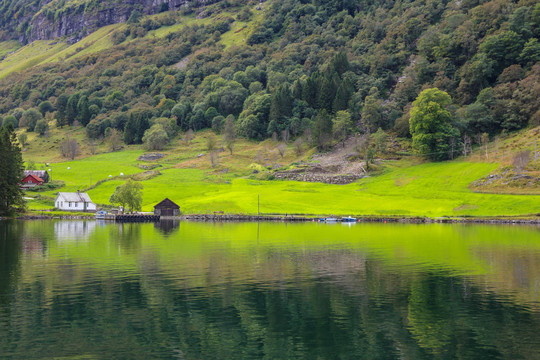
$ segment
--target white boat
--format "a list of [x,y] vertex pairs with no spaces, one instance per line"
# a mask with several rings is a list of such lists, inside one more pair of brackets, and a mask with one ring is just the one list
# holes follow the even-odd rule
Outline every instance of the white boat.
[[333,218],[329,217],[331,218],[325,218],[325,222],[331,222],[329,223],[338,222],[338,219],[337,218]]
[[340,220],[343,222],[350,223],[357,222],[357,219],[350,216],[346,217],[344,217]]
[[109,213],[106,211],[101,210],[103,211],[99,211],[95,213],[95,219],[105,219],[105,216]]

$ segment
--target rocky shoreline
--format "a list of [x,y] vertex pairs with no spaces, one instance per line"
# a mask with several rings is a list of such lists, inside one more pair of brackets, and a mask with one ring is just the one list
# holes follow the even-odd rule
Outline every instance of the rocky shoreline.
[[[358,222],[365,223],[373,222],[384,223],[402,223],[419,224],[442,223],[461,223],[484,224],[521,224],[540,225],[540,216],[529,218],[480,218],[468,217],[464,218],[460,217],[456,218],[446,217],[431,218],[427,217],[385,217],[363,216],[357,216]],[[172,217],[162,217],[161,220],[173,220],[203,222],[256,222],[260,221],[265,222],[315,222],[324,217],[288,215],[279,214],[273,215],[236,215],[220,214],[216,215],[212,214],[191,214]],[[13,219],[22,220],[90,220],[94,219],[94,215],[69,215],[55,216],[33,215],[23,215]],[[7,220],[8,218],[0,218],[0,220]]]

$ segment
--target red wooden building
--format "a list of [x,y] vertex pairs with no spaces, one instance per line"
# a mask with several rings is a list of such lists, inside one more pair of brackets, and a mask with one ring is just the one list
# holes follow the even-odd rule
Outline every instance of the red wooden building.
[[38,186],[43,184],[44,182],[44,180],[39,177],[35,175],[29,174],[31,175],[27,175],[21,182],[21,187],[26,188]]

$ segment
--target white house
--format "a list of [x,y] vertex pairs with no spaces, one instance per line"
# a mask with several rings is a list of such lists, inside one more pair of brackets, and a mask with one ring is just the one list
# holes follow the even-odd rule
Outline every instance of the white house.
[[56,198],[55,202],[55,206],[57,209],[69,211],[96,211],[96,206],[91,200],[87,193],[81,193],[78,191],[75,193],[59,192]]

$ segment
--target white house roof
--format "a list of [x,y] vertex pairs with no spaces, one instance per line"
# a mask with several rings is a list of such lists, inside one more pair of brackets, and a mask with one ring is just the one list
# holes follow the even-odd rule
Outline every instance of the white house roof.
[[60,197],[64,200],[62,201],[71,202],[83,202],[92,203],[92,201],[87,193],[83,193],[77,192],[73,193],[63,192],[59,192],[57,198]]

